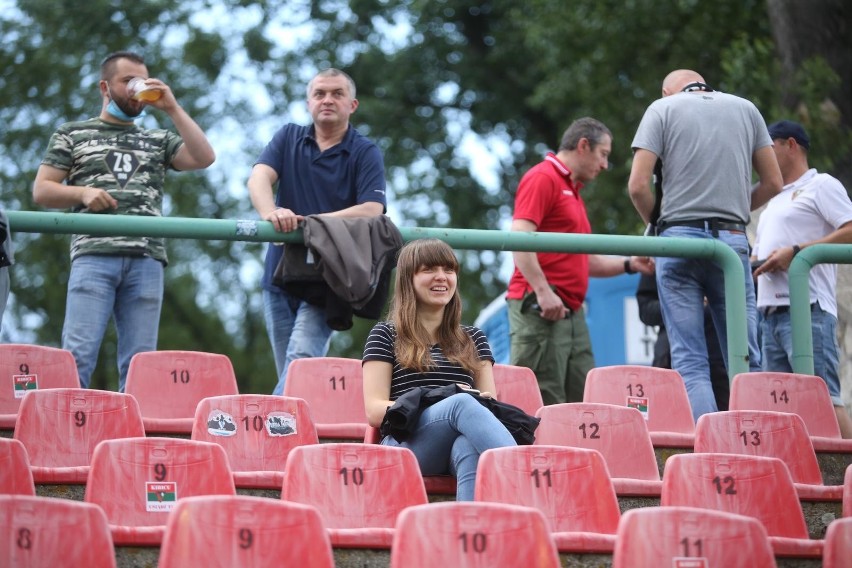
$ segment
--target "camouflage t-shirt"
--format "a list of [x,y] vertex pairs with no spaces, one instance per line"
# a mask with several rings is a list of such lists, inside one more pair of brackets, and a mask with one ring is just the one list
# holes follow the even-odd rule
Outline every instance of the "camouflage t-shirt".
[[[106,190],[118,203],[117,210],[109,212],[120,215],[161,216],[165,172],[182,144],[182,139],[175,133],[162,129],[145,130],[134,125],[121,125],[108,123],[98,118],[88,120],[63,124],[51,137],[43,164],[67,171],[66,184],[76,186],[89,186]],[[150,256],[166,264],[167,260],[163,238],[117,236],[101,237],[86,235],[74,235],[71,246],[71,259],[87,254],[131,256]],[[87,208],[78,206],[76,212],[89,213]]]

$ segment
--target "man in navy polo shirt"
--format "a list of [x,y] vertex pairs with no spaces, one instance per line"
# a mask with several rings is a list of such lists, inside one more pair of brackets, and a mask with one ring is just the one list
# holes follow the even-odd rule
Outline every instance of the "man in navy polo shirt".
[[[359,133],[348,122],[358,106],[355,83],[345,72],[331,68],[320,72],[310,82],[307,89],[307,105],[313,121],[311,126],[287,124],[276,133],[254,165],[247,183],[252,203],[262,219],[270,221],[278,232],[291,232],[305,215],[322,214],[344,217],[365,217],[382,215],[386,204],[383,158],[377,146]],[[272,282],[272,276],[282,256],[283,246],[268,246],[262,285],[267,329],[270,338],[279,379],[273,394],[282,394],[289,364],[296,358],[324,356],[327,352],[332,331],[325,320],[324,308],[311,305],[286,293]],[[277,182],[277,193],[272,189]]]

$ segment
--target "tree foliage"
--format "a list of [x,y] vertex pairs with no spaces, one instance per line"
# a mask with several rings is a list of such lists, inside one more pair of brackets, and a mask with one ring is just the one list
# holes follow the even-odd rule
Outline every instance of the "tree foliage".
[[[819,167],[849,169],[850,121],[846,106],[835,105],[843,120],[828,120],[826,100],[851,100],[848,69],[839,69],[835,50],[843,35],[795,59],[779,58],[770,11],[796,2],[752,0],[597,0],[553,1],[367,0],[208,0],[125,2],[110,0],[32,0],[0,3],[0,93],[3,97],[0,172],[0,203],[7,209],[35,210],[30,187],[49,135],[60,123],[98,113],[98,65],[104,54],[120,48],[144,52],[151,73],[170,84],[181,103],[217,144],[218,163],[208,172],[168,176],[166,213],[176,217],[255,218],[243,186],[253,161],[274,130],[287,120],[305,121],[305,84],[317,69],[335,65],[356,79],[360,106],[353,119],[357,128],[377,142],[384,153],[394,218],[400,225],[488,229],[507,228],[519,177],[557,143],[571,120],[588,114],[604,121],[614,133],[612,165],[584,194],[595,232],[636,235],[641,226],[625,192],[631,157],[630,141],[646,106],[659,96],[661,79],[673,68],[696,68],[714,87],[752,99],[768,119],[806,116],[821,137],[834,142],[814,160]],[[271,355],[264,328],[258,284],[262,247],[253,244],[172,240],[160,339],[161,349],[200,349],[229,354],[245,392],[267,392],[275,381]],[[14,326],[23,337],[46,344],[59,345],[69,264],[66,236],[16,235],[21,261],[14,271]],[[467,321],[505,288],[505,254],[463,251],[461,283]],[[370,322],[358,321],[352,332],[336,336],[334,354],[358,357]],[[113,342],[107,339],[94,383],[103,386],[115,385]],[[152,114],[144,124],[171,127],[167,119]]]

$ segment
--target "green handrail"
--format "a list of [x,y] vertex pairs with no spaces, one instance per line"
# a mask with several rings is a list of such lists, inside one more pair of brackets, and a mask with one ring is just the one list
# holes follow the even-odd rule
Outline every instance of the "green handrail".
[[839,263],[852,264],[852,245],[828,244],[818,244],[806,248],[795,256],[788,270],[790,298],[790,310],[792,333],[793,361],[792,366],[795,373],[814,375],[814,366],[812,324],[810,307],[809,276],[810,270],[818,263]]
[[[747,331],[743,267],[739,256],[729,247],[717,239],[697,239],[604,235],[585,235],[554,233],[532,233],[490,230],[399,227],[405,241],[428,237],[441,239],[456,249],[475,250],[588,253],[680,257],[711,259],[719,263],[724,274],[728,336],[729,376],[749,371]],[[16,211],[8,211],[10,225],[14,231],[21,232],[106,236],[117,235],[260,242],[302,242],[301,230],[286,234],[275,232],[271,223],[264,221],[130,216],[120,215]]]

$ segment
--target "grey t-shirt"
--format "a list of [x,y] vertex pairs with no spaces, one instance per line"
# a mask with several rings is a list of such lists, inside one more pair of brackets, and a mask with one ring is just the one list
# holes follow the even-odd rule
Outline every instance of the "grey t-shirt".
[[772,144],[765,122],[754,104],[745,99],[725,93],[700,91],[675,94],[655,101],[646,110],[632,143],[633,149],[642,148],[652,152],[663,160],[663,193],[660,220],[667,221],[718,218],[747,223],[749,219],[753,154],[759,149]]

